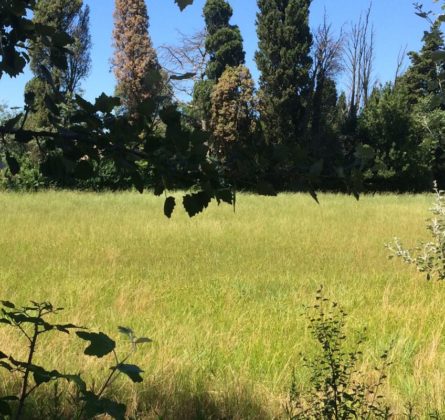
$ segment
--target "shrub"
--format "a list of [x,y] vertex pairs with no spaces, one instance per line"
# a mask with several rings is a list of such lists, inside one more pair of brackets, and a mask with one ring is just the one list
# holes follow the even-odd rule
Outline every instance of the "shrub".
[[434,216],[428,220],[427,228],[430,232],[432,240],[428,242],[421,242],[413,250],[405,249],[398,238],[394,238],[394,242],[385,245],[390,252],[389,258],[399,257],[407,264],[414,264],[420,272],[425,273],[427,280],[435,279],[440,280],[445,280],[445,196],[443,191],[439,190],[436,181],[434,184],[435,202],[432,208],[430,209]]
[[[24,418],[26,402],[36,389],[46,384],[52,383],[57,384],[62,380],[75,385],[77,394],[72,400],[73,408],[77,419],[90,419],[96,416],[105,414],[116,419],[124,419],[126,411],[126,405],[105,396],[107,391],[119,375],[124,374],[133,382],[137,383],[142,382],[141,370],[138,366],[127,363],[139,344],[152,342],[147,338],[138,338],[130,328],[119,327],[119,331],[131,341],[131,350],[125,357],[121,358],[117,354],[115,341],[102,332],[96,333],[88,331],[84,328],[71,324],[52,324],[46,318],[59,312],[64,308],[57,308],[47,302],[40,303],[34,302],[29,306],[18,308],[13,303],[6,301],[1,301],[2,307],[0,317],[0,323],[16,329],[29,345],[28,355],[23,362],[0,351],[0,367],[8,371],[11,375],[18,376],[21,384],[19,394],[15,395],[0,396],[0,417],[13,415],[16,420]],[[76,335],[81,339],[89,343],[83,354],[99,358],[112,354],[114,363],[110,368],[101,387],[88,386],[79,374],[64,374],[54,369],[50,370],[34,363],[37,348],[40,343],[41,336],[50,332],[69,333],[76,330]],[[59,405],[60,394],[55,387],[54,402],[55,407]],[[56,417],[60,419],[60,413],[56,413]]]
[[376,368],[377,378],[374,383],[370,383],[364,379],[364,373],[359,370],[358,363],[362,355],[360,348],[364,338],[359,339],[355,344],[354,350],[346,351],[345,321],[347,314],[338,304],[329,300],[324,297],[322,287],[317,292],[315,305],[307,309],[307,315],[312,336],[320,346],[320,353],[310,360],[304,357],[304,366],[310,370],[310,388],[302,392],[298,391],[295,370],[293,374],[288,403],[285,408],[286,414],[289,419],[350,419],[391,418],[390,409],[382,403],[383,396],[378,393],[386,378],[385,372],[389,365],[388,356],[388,350],[381,356],[382,366]]

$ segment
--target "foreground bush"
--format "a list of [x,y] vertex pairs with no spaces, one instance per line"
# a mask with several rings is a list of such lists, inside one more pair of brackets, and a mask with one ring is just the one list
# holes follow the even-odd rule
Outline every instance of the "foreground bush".
[[[117,355],[115,341],[102,332],[97,333],[89,332],[84,328],[71,324],[51,324],[47,318],[60,312],[63,308],[57,308],[47,302],[40,303],[34,302],[29,306],[17,307],[13,303],[6,301],[1,301],[2,305],[0,323],[16,329],[29,345],[28,355],[25,360],[21,361],[0,351],[0,368],[6,369],[10,374],[19,378],[21,384],[19,394],[15,395],[0,396],[0,416],[13,416],[16,420],[26,418],[26,404],[32,394],[43,385],[60,381],[66,381],[74,385],[77,393],[70,399],[72,404],[76,419],[87,419],[104,414],[116,419],[125,419],[126,405],[107,397],[106,393],[119,375],[124,374],[133,382],[138,383],[144,381],[141,375],[142,371],[138,366],[127,363],[139,344],[152,342],[147,338],[138,338],[130,328],[119,327],[119,331],[129,339],[131,344],[131,350],[122,358]],[[104,380],[102,385],[98,388],[93,384],[89,387],[79,374],[66,374],[37,365],[34,362],[41,336],[51,332],[69,333],[74,330],[79,338],[89,343],[83,354],[93,357],[100,358],[113,354],[114,362]],[[60,398],[56,387],[55,400]],[[60,413],[55,413],[56,417],[60,417]]]

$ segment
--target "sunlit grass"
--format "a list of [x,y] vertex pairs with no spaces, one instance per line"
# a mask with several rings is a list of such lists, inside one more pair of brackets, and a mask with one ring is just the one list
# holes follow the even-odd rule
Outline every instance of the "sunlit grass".
[[[307,195],[284,194],[275,199],[240,194],[235,214],[231,207],[214,205],[200,216],[190,219],[180,210],[169,220],[162,215],[162,199],[130,193],[114,194],[90,194],[49,192],[32,195],[0,194],[0,298],[23,304],[30,300],[48,300],[67,309],[58,318],[117,336],[117,325],[131,326],[140,334],[155,339],[154,345],[141,349],[135,360],[145,371],[145,383],[139,386],[119,384],[133,406],[151,406],[151,415],[166,413],[172,419],[179,412],[184,418],[210,415],[261,418],[279,415],[289,385],[291,370],[295,366],[302,387],[309,376],[302,366],[301,353],[311,354],[315,348],[307,327],[303,306],[312,303],[318,286],[323,283],[326,295],[342,304],[348,312],[348,328],[353,337],[367,327],[364,368],[372,369],[384,349],[393,346],[389,383],[385,392],[398,413],[402,413],[406,402],[411,401],[424,411],[430,408],[442,409],[445,384],[445,354],[443,332],[445,321],[445,285],[427,281],[411,267],[387,259],[384,243],[399,235],[408,246],[426,236],[425,223],[432,196],[365,196],[358,202],[349,196],[321,195],[319,206]],[[41,346],[40,361],[47,367],[72,372],[81,370],[98,382],[103,365],[82,356],[81,343],[73,337],[64,336],[52,341],[47,352]],[[25,342],[17,343],[3,326],[0,330],[1,350],[23,354]],[[0,377],[0,396],[4,388]]]

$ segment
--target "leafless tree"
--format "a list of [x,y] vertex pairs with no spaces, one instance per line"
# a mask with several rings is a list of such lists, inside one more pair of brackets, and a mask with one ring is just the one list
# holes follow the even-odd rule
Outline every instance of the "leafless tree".
[[395,76],[394,79],[394,86],[396,85],[400,76],[404,73],[405,69],[405,61],[407,54],[407,45],[404,45],[406,46],[400,48],[397,59]]
[[169,45],[165,44],[159,47],[160,61],[162,66],[169,76],[172,84],[175,91],[191,96],[193,88],[191,81],[203,80],[208,59],[208,54],[205,47],[206,31],[201,30],[189,35],[178,31],[178,43],[175,45]]
[[355,113],[363,106],[367,104],[368,99],[373,83],[372,77],[375,54],[374,48],[375,34],[374,28],[370,21],[372,6],[371,2],[365,13],[360,15],[358,22],[352,23],[347,38],[345,53],[345,66],[349,74],[350,83],[349,102],[350,112]]
[[314,37],[314,56],[313,79],[316,84],[316,79],[325,78],[332,78],[342,72],[344,67],[343,58],[345,37],[342,29],[339,35],[335,36],[332,29],[332,24],[328,22],[326,10],[324,14],[323,23],[316,29]]

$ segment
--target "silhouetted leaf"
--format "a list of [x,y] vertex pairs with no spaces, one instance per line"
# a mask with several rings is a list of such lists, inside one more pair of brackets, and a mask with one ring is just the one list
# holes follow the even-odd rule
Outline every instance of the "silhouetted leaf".
[[3,128],[6,130],[4,131],[9,131],[13,130],[16,125],[20,120],[23,114],[19,114],[14,117],[8,120],[4,123]]
[[11,309],[15,309],[15,305],[12,303],[8,301],[0,301],[2,305],[6,307]]
[[181,11],[182,11],[188,6],[192,4],[193,4],[193,0],[175,0],[175,1],[178,5]]
[[115,107],[119,106],[120,104],[120,99],[116,97],[111,97],[107,95],[103,92],[100,96],[95,99],[95,105],[94,105],[97,110],[103,113],[111,113]]
[[209,194],[203,191],[196,193],[190,195],[190,194],[185,195],[183,199],[183,205],[186,211],[190,217],[192,217],[201,212],[207,207],[211,200],[211,198]]
[[82,332],[76,332],[77,336],[82,339],[90,342],[90,345],[85,349],[84,354],[100,358],[112,352],[115,348],[115,342],[102,332],[96,333],[92,333],[86,332],[80,331]]
[[192,72],[188,72],[180,75],[171,75],[170,78],[172,80],[180,81],[190,79],[196,76],[196,73]]
[[85,413],[87,418],[93,418],[99,415],[103,414],[107,414],[113,418],[117,420],[124,420],[125,417],[126,407],[124,404],[118,403],[109,399],[105,398],[97,398],[97,396],[90,392],[84,393],[85,407]]
[[138,383],[143,382],[143,377],[139,374],[143,373],[143,369],[142,371],[138,366],[130,364],[120,364],[116,366],[117,370],[127,375],[133,382]]
[[164,204],[164,213],[166,217],[171,218],[173,212],[176,205],[176,203],[175,198],[170,196],[171,197],[167,197]]
[[131,328],[120,326],[119,325],[118,330],[119,332],[127,336],[131,339],[134,335],[134,331]]
[[154,341],[149,338],[145,337],[141,337],[141,338],[136,339],[134,343],[137,344],[139,344],[150,343]]

